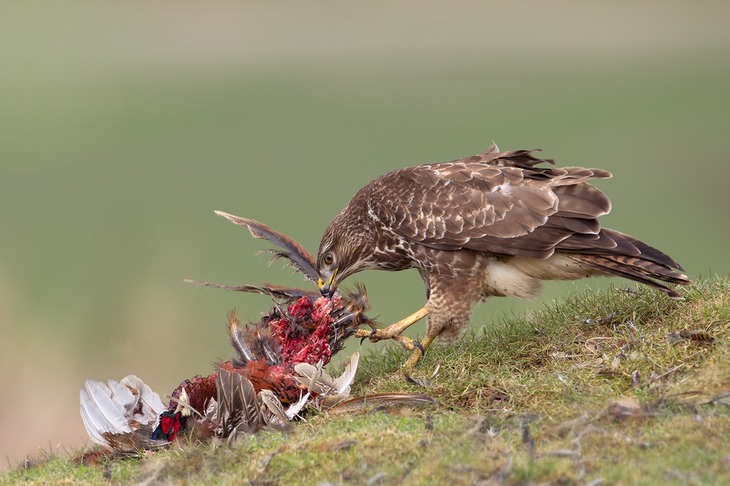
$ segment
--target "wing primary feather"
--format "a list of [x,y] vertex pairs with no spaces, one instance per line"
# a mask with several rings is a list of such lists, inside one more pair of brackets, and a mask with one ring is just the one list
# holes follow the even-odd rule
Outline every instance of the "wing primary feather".
[[315,258],[307,250],[302,247],[291,238],[286,235],[276,231],[264,224],[252,219],[237,216],[221,211],[216,210],[215,214],[223,217],[235,224],[247,227],[252,236],[259,239],[264,239],[277,246],[283,249],[284,251],[275,252],[278,257],[286,258],[296,268],[304,275],[306,279],[316,283],[318,276],[316,270]]
[[80,393],[80,412],[87,432],[92,440],[101,445],[109,445],[103,437],[103,433],[126,433],[131,432],[128,419],[125,415],[125,410],[130,403],[134,401],[134,397],[127,387],[114,380],[110,380],[106,383],[90,380],[86,380],[84,388]]
[[184,279],[182,282],[198,286],[216,288],[226,290],[242,292],[255,293],[281,299],[296,299],[304,296],[316,298],[320,296],[319,292],[310,290],[291,287],[272,285],[274,284],[252,285],[244,285],[234,286],[202,281],[196,281],[189,279]]
[[354,380],[357,370],[359,362],[359,353],[356,352],[351,355],[350,361],[346,366],[343,372],[339,377],[335,379],[335,389],[337,394],[349,394],[350,386]]
[[342,401],[332,407],[328,411],[332,413],[347,413],[376,408],[387,408],[414,407],[432,405],[438,402],[430,395],[422,394],[396,393],[382,393],[356,397],[348,400]]

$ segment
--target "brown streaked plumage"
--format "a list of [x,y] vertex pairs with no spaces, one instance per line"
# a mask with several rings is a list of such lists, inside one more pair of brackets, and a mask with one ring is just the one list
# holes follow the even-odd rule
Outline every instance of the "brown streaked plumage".
[[[490,296],[512,296],[531,298],[539,294],[541,280],[567,280],[600,275],[617,275],[655,287],[674,299],[682,297],[663,283],[687,284],[689,280],[672,258],[635,238],[600,226],[598,218],[611,210],[611,204],[606,195],[589,184],[589,180],[611,178],[609,171],[576,167],[556,168],[552,160],[540,159],[527,150],[500,152],[494,144],[482,154],[448,162],[422,165],[393,171],[377,178],[361,189],[327,227],[321,241],[317,259],[318,284],[323,294],[331,294],[342,280],[356,272],[369,269],[396,271],[416,268],[426,285],[427,302],[424,308],[398,323],[373,333],[359,330],[359,335],[373,340],[396,339],[406,348],[415,351],[404,367],[407,376],[426,348],[439,336],[454,339],[469,321],[473,304]],[[402,335],[403,330],[427,314],[429,319],[426,335],[421,345]]]

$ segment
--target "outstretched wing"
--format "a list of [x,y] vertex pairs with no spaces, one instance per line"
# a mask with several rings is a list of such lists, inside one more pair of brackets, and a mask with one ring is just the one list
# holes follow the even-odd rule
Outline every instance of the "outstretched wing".
[[610,173],[600,169],[536,167],[540,163],[552,164],[552,160],[540,159],[525,150],[501,152],[494,145],[482,154],[449,162],[411,167],[385,174],[367,186],[369,213],[388,228],[401,236],[429,247],[446,250],[458,250],[463,248],[500,254],[545,258],[551,255],[560,243],[578,234],[600,245],[598,217],[610,211],[610,201],[602,192],[586,182],[590,179],[611,177]]

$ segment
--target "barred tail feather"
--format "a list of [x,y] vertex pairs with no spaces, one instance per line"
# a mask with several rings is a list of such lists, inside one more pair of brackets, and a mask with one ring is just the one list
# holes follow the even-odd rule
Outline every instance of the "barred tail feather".
[[589,255],[571,254],[571,258],[577,261],[590,266],[604,273],[630,279],[658,289],[674,299],[683,299],[682,295],[659,282],[679,284],[690,284],[689,278],[666,265],[659,264],[645,258],[621,255]]

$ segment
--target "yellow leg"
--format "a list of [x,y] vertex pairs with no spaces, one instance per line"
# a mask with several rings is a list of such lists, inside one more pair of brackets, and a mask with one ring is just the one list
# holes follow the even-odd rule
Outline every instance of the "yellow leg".
[[393,339],[399,342],[404,349],[411,351],[411,355],[401,368],[401,371],[406,381],[427,387],[429,383],[411,377],[411,373],[426,351],[435,339],[435,337],[426,335],[420,343],[402,334],[406,329],[431,313],[430,309],[426,305],[416,312],[402,320],[385,328],[372,331],[362,330],[358,330],[355,335],[361,338],[369,338],[372,342],[376,342],[386,339]]
[[406,350],[414,350],[414,340],[401,335],[406,329],[430,313],[430,309],[426,306],[409,316],[385,328],[372,331],[362,330],[358,330],[355,335],[361,338],[369,338],[372,342],[376,342],[387,339],[397,339]]
[[[427,388],[431,386],[429,379],[421,379],[411,376],[414,369],[434,340],[436,338],[428,335],[423,338],[421,346],[413,348],[411,355],[401,368],[401,372],[404,378],[408,382]],[[440,367],[438,364],[431,377],[432,378],[437,374]]]
[[404,364],[401,369],[401,370],[407,381],[414,381],[410,375],[413,370],[423,356],[434,340],[436,338],[426,335],[421,341],[421,345],[422,349],[417,347],[413,349],[410,357]]

